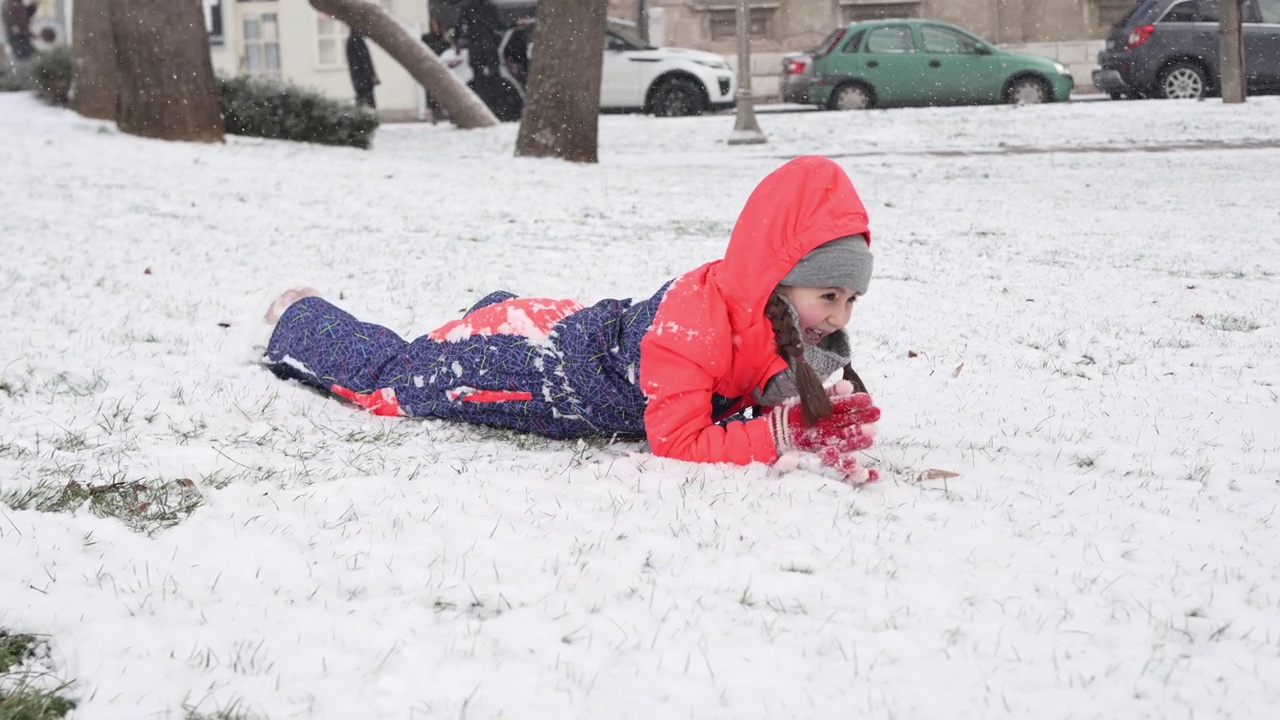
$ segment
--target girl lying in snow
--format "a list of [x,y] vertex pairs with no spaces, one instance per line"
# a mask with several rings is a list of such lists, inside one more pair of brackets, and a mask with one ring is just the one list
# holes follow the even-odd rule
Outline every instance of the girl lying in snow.
[[[363,323],[304,288],[285,292],[268,311],[267,320],[276,324],[264,358],[275,373],[332,392],[377,414],[452,419],[535,432],[553,438],[604,436],[647,438],[655,454],[694,462],[774,463],[791,450],[808,452],[855,484],[877,479],[876,471],[860,467],[854,453],[870,447],[880,413],[850,367],[846,326],[856,298],[867,291],[873,266],[866,212],[847,175],[830,159],[808,155],[789,162],[766,177],[751,194],[735,226],[725,256],[672,280],[650,298],[638,301],[607,299],[587,307],[571,300],[523,298],[501,291],[485,297],[459,318],[409,343],[381,326]],[[843,367],[844,379],[825,392],[821,381]],[[742,412],[754,407],[752,420]]]

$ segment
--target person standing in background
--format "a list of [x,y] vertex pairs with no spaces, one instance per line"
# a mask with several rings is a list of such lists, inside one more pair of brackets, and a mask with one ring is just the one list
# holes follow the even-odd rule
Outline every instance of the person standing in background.
[[35,2],[29,5],[24,4],[22,0],[4,0],[0,7],[0,20],[4,24],[5,37],[12,59],[15,72],[21,76],[25,76],[30,59],[36,52],[30,27],[31,19],[38,8]]
[[[439,19],[433,15],[430,19],[429,32],[423,34],[421,40],[432,52],[439,56],[447,50],[452,47],[452,41],[442,32]],[[427,104],[431,122],[436,123],[443,113],[443,109],[433,96],[427,93]]]
[[376,109],[376,102],[374,94],[374,87],[380,83],[375,70],[368,46],[362,35],[352,30],[346,45],[347,62],[356,98],[356,104],[365,106],[372,109]]
[[468,51],[468,62],[474,73],[475,90],[483,96],[482,86],[497,78],[499,61],[498,49],[504,27],[495,7],[489,0],[469,0],[463,8],[454,31],[454,39],[458,46]]
[[438,56],[453,45],[450,39],[442,32],[439,20],[437,17],[432,16],[430,20],[429,31],[421,36],[422,42]]
[[464,6],[454,30],[456,44],[467,51],[469,64],[473,72],[472,88],[501,122],[520,120],[523,107],[523,92],[501,74],[499,50],[505,28],[496,8],[490,0],[468,0]]

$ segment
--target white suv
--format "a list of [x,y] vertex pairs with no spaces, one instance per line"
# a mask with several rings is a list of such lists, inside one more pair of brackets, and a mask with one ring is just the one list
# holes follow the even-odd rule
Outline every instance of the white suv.
[[[686,116],[735,107],[736,80],[725,58],[717,54],[691,49],[649,46],[631,32],[627,23],[611,18],[608,23],[604,51],[600,97],[601,110],[615,112],[645,112],[660,116]],[[450,48],[441,54],[441,58],[465,84],[473,78],[467,60],[467,51]],[[504,35],[498,54],[510,63],[507,47],[522,44],[532,28],[530,24],[509,28]],[[524,96],[523,73],[518,68],[504,67],[499,70]],[[530,44],[528,55],[534,50]]]

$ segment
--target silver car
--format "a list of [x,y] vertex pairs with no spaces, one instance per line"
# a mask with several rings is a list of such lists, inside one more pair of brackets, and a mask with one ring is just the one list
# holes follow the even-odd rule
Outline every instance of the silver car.
[[809,104],[809,87],[813,81],[814,67],[814,59],[811,52],[790,52],[783,57],[779,87],[780,101],[784,103],[790,103]]

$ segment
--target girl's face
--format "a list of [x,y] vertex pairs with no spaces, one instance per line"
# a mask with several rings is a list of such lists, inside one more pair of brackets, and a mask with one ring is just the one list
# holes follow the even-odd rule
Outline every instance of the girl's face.
[[850,290],[838,287],[824,287],[779,286],[778,291],[790,301],[797,311],[804,340],[808,344],[817,344],[823,337],[845,327],[851,318],[852,310],[857,294]]

